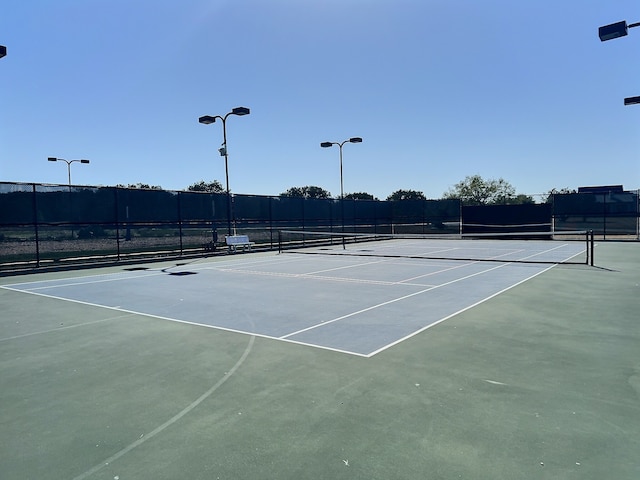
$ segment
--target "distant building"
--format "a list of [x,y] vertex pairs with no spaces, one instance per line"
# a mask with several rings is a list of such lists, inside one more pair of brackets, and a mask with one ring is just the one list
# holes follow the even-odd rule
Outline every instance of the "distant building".
[[602,186],[578,187],[578,193],[604,194],[619,193],[624,193],[624,189],[622,185],[613,185],[609,186]]

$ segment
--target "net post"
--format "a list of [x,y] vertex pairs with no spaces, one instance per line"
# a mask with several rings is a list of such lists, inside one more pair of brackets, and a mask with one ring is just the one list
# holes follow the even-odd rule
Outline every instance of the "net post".
[[280,230],[278,230],[278,254],[281,254],[282,252],[282,231]]
[[590,230],[588,235],[590,244],[589,246],[590,250],[590,265],[594,267],[594,234],[593,230]]
[[590,254],[591,256],[590,249],[590,230],[586,230],[585,233],[585,248],[586,252],[585,265],[588,265],[590,261]]
[[589,246],[589,240],[591,237],[591,233],[590,235],[591,230],[587,230],[584,237],[585,243],[585,250],[587,251],[587,255],[585,259],[584,260],[584,264],[589,266],[589,262],[591,258],[591,250]]

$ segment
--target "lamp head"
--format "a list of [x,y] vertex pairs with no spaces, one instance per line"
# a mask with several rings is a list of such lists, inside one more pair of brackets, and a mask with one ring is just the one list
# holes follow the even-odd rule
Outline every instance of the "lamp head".
[[628,35],[628,27],[626,21],[616,22],[616,23],[600,27],[598,32],[600,40],[605,41]]
[[319,145],[324,148],[330,147],[334,144],[331,142],[323,142]]
[[231,113],[235,115],[241,116],[250,114],[250,109],[246,107],[235,107],[237,108],[233,108]]
[[362,143],[362,138],[360,137],[353,137],[349,139],[350,144],[351,143]]
[[216,117],[207,115],[205,116],[201,116],[199,119],[199,123],[207,125],[210,124],[215,123],[216,119]]
[[55,162],[58,160],[56,157],[48,157],[48,161]]
[[80,163],[87,164],[91,163],[89,162],[91,161],[86,159],[82,159],[81,158]]

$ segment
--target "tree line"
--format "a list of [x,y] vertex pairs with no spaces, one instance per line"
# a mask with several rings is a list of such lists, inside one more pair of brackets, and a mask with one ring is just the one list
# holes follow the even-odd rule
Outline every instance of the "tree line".
[[[518,194],[513,186],[504,179],[485,179],[478,175],[472,175],[459,182],[443,193],[442,199],[459,199],[466,205],[530,204],[537,203],[531,195]],[[291,187],[279,196],[326,199],[333,198],[330,192],[318,186],[305,186],[301,187]],[[427,200],[426,196],[421,191],[400,189],[395,191],[386,198],[387,201],[410,200]],[[220,181],[206,182],[202,180],[191,185],[186,190],[191,191],[215,193],[221,193],[225,191]],[[380,200],[373,195],[365,192],[356,192],[343,195],[345,199],[356,200]],[[576,192],[567,188],[558,189],[554,188],[545,194],[544,202],[550,202],[554,194]]]

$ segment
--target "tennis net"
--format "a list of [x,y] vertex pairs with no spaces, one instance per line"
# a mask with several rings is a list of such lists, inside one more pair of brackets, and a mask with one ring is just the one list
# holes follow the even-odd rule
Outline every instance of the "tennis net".
[[278,249],[280,253],[294,253],[324,255],[342,255],[403,258],[476,261],[560,264],[564,263],[583,264],[593,264],[594,245],[592,232],[588,231],[490,233],[429,235],[407,234],[397,234],[316,232],[299,230],[281,230],[278,234]]

